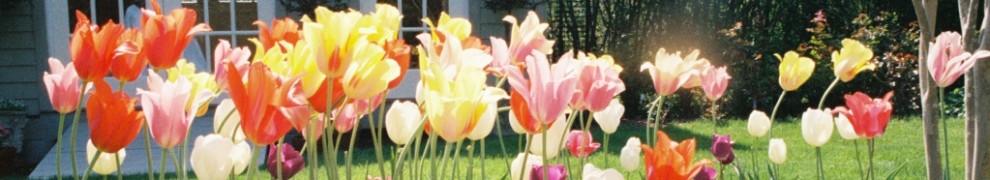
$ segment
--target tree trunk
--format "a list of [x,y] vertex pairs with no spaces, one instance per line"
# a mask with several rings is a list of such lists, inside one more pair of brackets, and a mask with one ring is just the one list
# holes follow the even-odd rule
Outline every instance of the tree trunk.
[[[973,89],[973,80],[972,73],[967,72],[964,79],[965,83],[964,90],[965,94],[964,97],[965,101],[964,108],[966,112],[965,128],[964,155],[964,175],[965,179],[973,179],[973,156],[975,143],[974,113],[971,113],[974,104],[972,95]],[[977,10],[979,6],[979,1],[965,0],[960,0],[958,3],[961,28],[962,42],[961,42],[965,51],[973,53],[980,44],[979,40],[975,38]]]
[[[986,149],[990,147],[990,113],[990,83],[990,64],[984,60],[979,60],[971,71],[969,76],[972,80],[971,87],[971,91],[965,92],[973,96],[965,100],[972,105],[967,112],[967,121],[973,122],[972,125],[974,129],[973,147],[971,174],[970,179],[983,179],[990,176],[990,150]],[[980,30],[980,49],[987,49],[990,43],[990,16],[990,1],[985,1],[984,7],[984,15]]]
[[933,40],[934,31],[934,27],[936,23],[937,0],[912,0],[919,23],[920,27],[919,62],[919,77],[922,112],[923,128],[926,156],[926,160],[928,179],[935,180],[943,179],[943,174],[940,154],[939,152],[938,119],[937,102],[938,104],[937,90],[932,78],[929,74],[926,61],[927,61],[928,48],[929,42]]

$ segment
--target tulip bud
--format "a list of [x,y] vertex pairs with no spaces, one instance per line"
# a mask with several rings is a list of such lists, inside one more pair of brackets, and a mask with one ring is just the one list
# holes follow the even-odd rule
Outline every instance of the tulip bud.
[[835,119],[835,125],[837,130],[842,138],[848,140],[854,140],[859,138],[859,136],[857,135],[853,126],[846,116],[842,114],[837,114],[836,118]]
[[232,150],[235,147],[231,140],[216,134],[211,134],[204,136],[200,136],[196,138],[194,146],[190,153],[190,161],[192,169],[199,179],[226,179],[232,170],[233,166]]
[[241,118],[239,113],[237,111],[233,102],[231,99],[224,99],[216,108],[214,114],[214,119],[213,128],[214,132],[223,137],[229,139],[231,139],[235,142],[242,142],[246,137],[243,132],[239,126]]
[[834,129],[833,120],[831,114],[829,110],[808,109],[802,116],[802,132],[805,142],[815,147],[819,147],[827,143],[832,135],[833,127]]
[[724,165],[732,163],[735,157],[732,146],[731,137],[728,135],[722,136],[715,133],[713,140],[713,144],[711,148],[711,152],[720,163]]
[[620,163],[623,168],[627,171],[632,171],[636,170],[639,166],[641,160],[640,156],[641,150],[640,146],[641,144],[640,139],[635,137],[630,137],[627,141],[626,145],[621,149],[620,158]]
[[603,170],[596,167],[593,164],[589,163],[584,166],[583,171],[582,179],[585,180],[624,180],[623,176],[620,172],[616,170],[611,168]]
[[696,173],[692,179],[695,180],[715,180],[718,176],[718,172],[713,168],[709,166],[704,166]]
[[769,159],[774,163],[780,165],[778,164],[782,164],[786,161],[787,155],[787,149],[786,144],[783,140],[783,139],[778,138],[774,138],[769,141],[769,150],[768,148]]
[[385,125],[389,138],[395,143],[400,145],[408,143],[408,140],[414,135],[415,131],[422,120],[422,116],[417,105],[414,103],[406,101],[397,101],[392,104],[385,117]]
[[615,132],[619,125],[625,109],[621,102],[618,101],[618,99],[613,99],[609,106],[602,110],[603,111],[595,112],[591,115],[594,117],[595,122],[597,122],[602,129],[603,132],[607,134],[611,134]]
[[762,111],[754,110],[749,116],[747,126],[749,134],[756,137],[761,137],[767,134],[771,127],[772,123],[768,116]]

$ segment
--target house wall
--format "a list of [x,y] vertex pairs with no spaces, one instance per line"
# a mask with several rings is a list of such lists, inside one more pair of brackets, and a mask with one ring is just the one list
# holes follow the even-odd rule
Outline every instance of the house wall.
[[0,98],[12,99],[22,101],[27,105],[29,114],[36,115],[41,111],[51,111],[45,89],[41,82],[41,74],[47,67],[47,57],[40,47],[44,46],[44,34],[35,30],[45,25],[39,22],[35,16],[36,7],[41,6],[40,1],[16,1],[14,5],[8,9],[0,11]]

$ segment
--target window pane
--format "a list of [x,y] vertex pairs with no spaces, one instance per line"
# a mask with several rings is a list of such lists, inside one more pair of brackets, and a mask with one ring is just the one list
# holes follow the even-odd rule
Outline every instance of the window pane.
[[120,1],[116,0],[104,0],[96,1],[96,16],[92,18],[90,0],[69,0],[68,8],[69,24],[70,31],[74,31],[77,20],[74,13],[78,10],[82,12],[92,21],[98,25],[102,25],[112,20],[116,23],[122,24],[119,3],[122,2],[126,14],[126,10],[130,5],[134,5],[138,8],[136,21],[140,21],[140,8],[144,7],[144,0],[124,0]]
[[252,23],[259,19],[257,15],[258,13],[257,3],[251,2],[241,2],[245,0],[238,0],[235,4],[236,21],[236,30],[257,30],[256,26],[252,25]]

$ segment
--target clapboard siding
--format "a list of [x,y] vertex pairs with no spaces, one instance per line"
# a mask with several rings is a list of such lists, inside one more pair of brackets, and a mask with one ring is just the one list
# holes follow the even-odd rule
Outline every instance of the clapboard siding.
[[36,83],[40,82],[41,78],[42,72],[38,72],[36,65],[30,65],[28,66],[0,66],[0,83]]
[[0,97],[4,98],[15,99],[30,99],[32,98],[37,99],[39,95],[47,97],[47,93],[42,84],[36,84],[40,82],[30,82],[28,83],[0,83]]
[[[0,52],[4,52],[4,49],[17,48],[35,48],[35,37],[32,31],[24,31],[14,32],[0,31],[0,39],[2,39],[3,43],[0,43]],[[6,18],[2,17],[2,14],[0,14],[0,21],[6,21]]]
[[32,31],[34,27],[33,25],[32,16],[28,15],[8,15],[4,12],[5,18],[4,16],[4,21],[0,21],[0,31],[7,32],[21,32]]
[[30,114],[37,114],[43,104],[47,105],[47,94],[41,81],[42,69],[38,66],[45,62],[44,54],[40,54],[38,48],[43,45],[42,39],[36,33],[45,28],[39,25],[34,14],[37,6],[44,1],[19,1],[13,7],[0,13],[0,98],[10,99],[22,101],[26,105]]
[[[0,52],[2,52],[2,55],[0,55],[0,67],[9,66],[36,66],[37,62],[36,49],[32,48],[15,48],[11,49],[0,49]],[[0,76],[1,77],[5,76]]]

